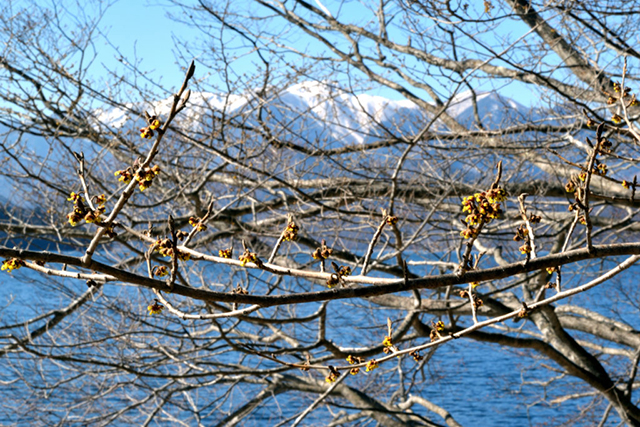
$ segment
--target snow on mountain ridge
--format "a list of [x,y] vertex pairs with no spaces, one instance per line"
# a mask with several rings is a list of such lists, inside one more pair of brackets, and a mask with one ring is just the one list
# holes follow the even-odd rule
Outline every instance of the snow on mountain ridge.
[[[491,127],[500,124],[505,118],[509,118],[513,119],[517,116],[529,112],[528,108],[509,98],[506,98],[496,92],[481,92],[476,94],[476,102],[480,119]],[[473,109],[473,98],[471,90],[454,95],[447,110],[448,114],[455,118],[464,125],[469,126],[475,121]]]
[[[254,94],[232,95],[225,96],[208,92],[193,92],[188,106],[180,120],[187,125],[191,124],[206,132],[211,111],[224,112],[227,117],[242,116],[250,123],[257,124],[256,112],[261,104],[266,117],[274,123],[281,123],[298,136],[303,131],[310,138],[319,138],[352,143],[364,143],[369,137],[382,137],[389,133],[419,131],[427,118],[425,112],[410,100],[393,100],[375,95],[350,93],[328,83],[313,81],[307,81],[294,84],[279,92],[272,93],[260,104]],[[488,122],[489,127],[494,127],[504,120],[526,112],[528,109],[515,101],[503,97],[495,92],[476,93],[476,100],[481,120]],[[471,91],[456,94],[446,112],[466,126],[472,126],[474,119]],[[127,127],[127,122],[139,127],[141,120],[130,120],[131,114],[122,107],[99,112],[96,116],[99,122],[117,128]],[[149,109],[149,113],[167,117],[173,97],[154,103]]]

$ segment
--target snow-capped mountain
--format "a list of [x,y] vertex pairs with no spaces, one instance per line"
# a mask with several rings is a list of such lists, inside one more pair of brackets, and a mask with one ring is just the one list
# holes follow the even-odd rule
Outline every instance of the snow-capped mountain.
[[[271,92],[261,98],[253,94],[223,96],[207,92],[192,93],[188,107],[179,120],[193,129],[206,132],[211,126],[212,116],[224,112],[225,116],[252,126],[258,126],[257,113],[261,110],[263,120],[282,132],[280,137],[299,138],[310,141],[319,140],[328,145],[362,143],[385,136],[415,133],[423,127],[429,117],[420,107],[409,100],[394,100],[367,94],[355,94],[347,92],[327,83],[310,81],[295,84],[283,90]],[[486,129],[496,127],[506,120],[514,121],[519,116],[526,114],[529,110],[515,101],[491,92],[476,94],[479,115]],[[447,113],[460,121],[463,125],[472,127],[475,120],[471,92],[462,92],[452,99]],[[97,116],[98,122],[117,128],[137,127],[143,125],[142,121],[132,120],[130,110],[115,108],[100,112]],[[162,117],[168,114],[173,99],[169,98],[152,105],[153,113]],[[442,129],[444,125],[436,125]]]

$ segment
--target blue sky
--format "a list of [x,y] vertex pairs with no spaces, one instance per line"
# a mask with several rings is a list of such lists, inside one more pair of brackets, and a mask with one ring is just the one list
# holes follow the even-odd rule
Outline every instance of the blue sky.
[[[166,84],[174,83],[179,86],[184,74],[175,62],[172,36],[188,39],[196,37],[197,31],[187,26],[175,22],[168,17],[169,11],[178,11],[165,4],[152,3],[146,0],[119,0],[107,9],[100,22],[100,27],[113,45],[119,49],[125,58],[133,60],[137,57],[141,62],[142,69],[149,72],[149,79]],[[96,46],[99,57],[98,64],[103,63],[109,66],[117,66],[117,53],[102,39]],[[94,71],[98,72],[99,65]]]
[[[170,13],[178,14],[183,13],[180,9],[163,0],[113,0],[100,19],[98,27],[103,36],[95,42],[97,58],[91,70],[91,77],[96,80],[113,79],[105,71],[103,66],[116,71],[115,75],[123,75],[124,69],[117,59],[119,56],[115,49],[116,47],[127,61],[136,63],[141,70],[146,72],[149,82],[158,83],[171,90],[178,86],[182,80],[184,72],[181,68],[188,64],[177,64],[175,57],[174,38],[193,43],[202,34],[192,26],[179,23],[168,17]],[[518,92],[518,102],[529,105],[531,94],[525,85],[511,83],[510,90],[505,90],[507,97]],[[100,0],[79,1],[82,5],[81,9],[89,16],[96,15],[95,11],[99,8]],[[380,95],[393,99],[402,99],[401,94],[381,87],[370,94]],[[75,0],[34,0],[37,4],[49,7],[53,5],[70,5]],[[239,69],[253,68],[252,58],[246,57],[238,61]],[[215,83],[216,74],[207,75],[201,66],[199,76],[206,76],[208,83]],[[336,4],[326,0],[322,2],[333,12],[338,12]],[[487,80],[486,85],[477,88],[481,91],[501,89],[492,87],[491,82]],[[510,28],[503,26],[504,31],[527,32],[525,28]],[[247,1],[237,0],[234,4],[242,8],[247,6]],[[77,13],[73,6],[69,6],[70,17]],[[499,65],[504,65],[496,61],[492,61]],[[463,87],[461,91],[467,90]]]

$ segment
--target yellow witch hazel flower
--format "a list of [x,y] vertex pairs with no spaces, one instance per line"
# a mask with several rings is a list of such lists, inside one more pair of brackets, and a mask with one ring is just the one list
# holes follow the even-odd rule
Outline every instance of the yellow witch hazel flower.
[[153,274],[154,276],[163,277],[167,276],[169,273],[168,268],[165,266],[156,266],[153,270]]
[[256,263],[258,259],[256,254],[247,249],[246,249],[244,253],[240,255],[239,259],[241,266],[245,267],[248,262]]
[[202,224],[202,219],[198,217],[191,216],[189,219],[189,223],[192,227],[197,228],[198,231],[204,231],[208,228],[207,227],[203,222]]
[[165,307],[162,305],[160,303],[157,299],[154,299],[154,302],[148,306],[148,310],[150,315],[159,314],[161,314],[163,310]]
[[118,180],[119,181],[124,183],[127,184],[130,182],[133,177],[133,175],[130,169],[130,168],[122,170],[119,170],[114,173],[114,175],[119,177]]
[[283,233],[283,239],[286,241],[293,241],[297,240],[299,230],[299,226],[293,221],[290,221],[287,226],[284,232]]
[[392,340],[390,336],[385,336],[385,337],[382,344],[383,344],[384,347],[392,347],[393,345]]
[[378,362],[374,359],[372,359],[367,362],[365,370],[367,372],[373,371],[375,369],[379,367],[379,366]]
[[463,222],[468,227],[460,233],[463,238],[476,238],[483,224],[487,224],[501,216],[503,212],[500,203],[506,201],[508,194],[502,187],[497,186],[485,192],[480,192],[463,198],[462,205],[462,212],[468,214]]
[[337,374],[334,372],[330,372],[330,373],[325,379],[326,382],[331,383],[335,382],[339,376],[339,374]]
[[226,258],[228,259],[232,257],[232,248],[228,248],[226,249],[220,249],[219,252],[219,256],[222,258]]
[[359,357],[355,357],[351,355],[348,355],[347,359],[346,357],[346,361],[350,364],[354,364],[361,363],[364,361]]
[[329,373],[329,374],[325,379],[326,382],[331,383],[335,382],[340,376],[340,375],[339,371],[332,366],[328,366],[330,372]]
[[73,192],[72,193],[71,191],[70,196],[67,200],[69,201],[73,201],[75,203],[79,200],[84,201],[84,200],[80,195],[80,194]]
[[10,272],[14,270],[18,269],[26,265],[24,261],[20,259],[16,258],[12,258],[4,261],[0,270]]

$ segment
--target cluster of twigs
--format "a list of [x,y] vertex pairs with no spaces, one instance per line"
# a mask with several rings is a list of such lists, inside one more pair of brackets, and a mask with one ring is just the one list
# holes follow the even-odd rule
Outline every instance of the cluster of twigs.
[[[155,240],[151,232],[141,233],[116,221],[117,217],[135,192],[136,184],[142,190],[149,187],[158,169],[151,166],[159,150],[163,138],[177,114],[184,109],[190,95],[187,85],[194,73],[195,65],[191,62],[180,90],[174,95],[170,111],[163,123],[157,116],[146,115],[149,126],[140,130],[143,138],[156,137],[145,159],[138,160],[130,167],[118,173],[127,184],[110,213],[105,218],[103,205],[95,206],[84,173],[84,155],[76,154],[79,165],[78,175],[83,189],[87,207],[79,195],[72,194],[76,207],[84,215],[97,212],[92,218],[97,230],[82,257],[0,248],[0,255],[8,259],[2,267],[10,271],[25,266],[45,274],[82,279],[96,286],[113,281],[122,281],[151,288],[157,297],[149,307],[150,314],[157,314],[166,308],[169,312],[184,319],[209,319],[243,317],[264,307],[350,298],[361,298],[413,290],[415,305],[408,318],[421,311],[420,289],[432,289],[468,283],[468,290],[460,293],[469,300],[473,315],[473,325],[461,329],[452,323],[448,328],[440,321],[432,325],[431,341],[401,349],[401,327],[394,332],[390,322],[382,346],[386,356],[367,360],[356,355],[349,355],[349,365],[334,366],[308,361],[304,363],[291,363],[247,347],[243,350],[292,368],[324,370],[328,372],[327,381],[338,383],[344,379],[343,371],[357,373],[361,367],[371,371],[382,363],[407,355],[420,360],[419,352],[471,333],[487,326],[515,318],[527,316],[533,310],[587,290],[609,279],[634,264],[640,257],[640,244],[593,245],[589,198],[592,175],[601,174],[604,168],[596,165],[598,155],[607,154],[609,146],[603,134],[605,123],[598,124],[595,145],[588,141],[592,149],[580,176],[570,181],[566,189],[575,192],[575,219],[560,253],[541,256],[537,253],[533,224],[539,222],[539,216],[528,213],[525,201],[527,194],[518,196],[519,210],[522,221],[515,237],[524,243],[521,249],[526,259],[502,266],[480,269],[481,252],[473,259],[474,245],[486,224],[502,215],[500,203],[506,200],[506,193],[500,185],[503,164],[498,163],[496,177],[489,190],[467,197],[462,205],[468,214],[462,236],[468,238],[458,270],[455,274],[410,278],[403,260],[404,279],[389,279],[368,276],[374,249],[385,227],[391,227],[397,232],[399,218],[384,211],[361,262],[359,275],[351,275],[352,268],[331,262],[333,272],[325,271],[325,262],[332,254],[325,241],[311,256],[319,261],[319,271],[282,267],[275,263],[278,252],[284,242],[296,240],[300,228],[291,215],[265,262],[243,242],[243,251],[238,259],[232,259],[232,249],[220,251],[219,256],[211,255],[192,248],[190,244],[197,233],[204,231],[213,210],[213,200],[209,204],[204,217],[190,219],[193,229],[189,233],[176,229],[173,217],[168,218],[169,237]],[[230,292],[218,292],[187,287],[179,283],[180,263],[189,259],[262,270],[275,275],[301,277],[326,284],[330,290],[283,295],[252,295],[240,287]],[[478,321],[477,311],[483,303],[475,288],[483,282],[543,269],[556,274],[555,295],[545,298],[541,289],[534,303],[523,304],[522,308],[484,321]],[[148,278],[98,262],[92,257],[105,236],[115,237],[114,229],[119,227],[138,237],[149,246],[146,256]],[[591,282],[565,291],[560,288],[561,266],[586,259],[614,255],[631,255],[628,259]],[[209,302],[233,304],[234,309],[210,314],[191,314],[178,309],[162,292],[173,293]],[[585,224],[586,248],[570,251],[565,250],[578,222]],[[44,263],[61,263],[88,269],[91,273],[72,272],[46,267]],[[170,257],[169,266],[151,266],[154,252]],[[626,123],[633,129],[626,112],[624,74],[620,99]],[[168,275],[166,281],[155,278]]]

